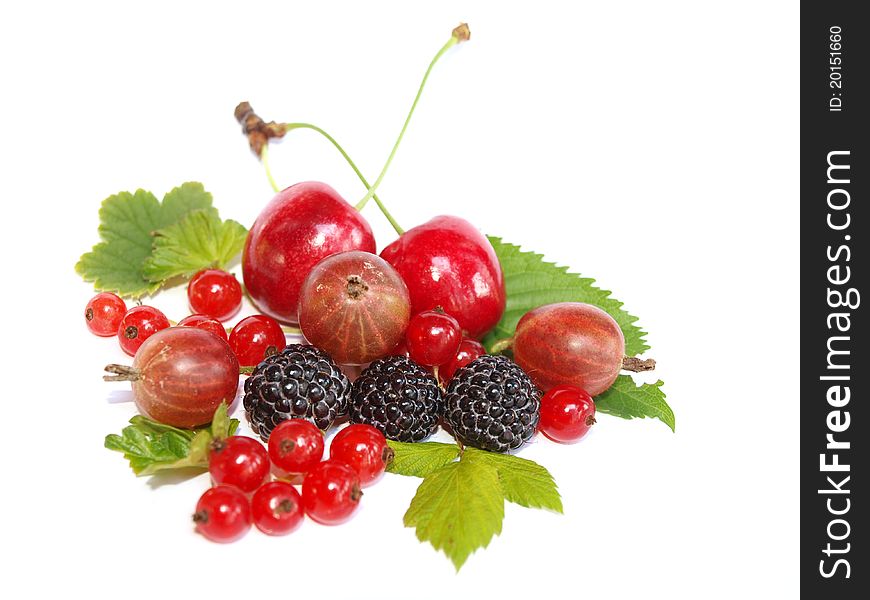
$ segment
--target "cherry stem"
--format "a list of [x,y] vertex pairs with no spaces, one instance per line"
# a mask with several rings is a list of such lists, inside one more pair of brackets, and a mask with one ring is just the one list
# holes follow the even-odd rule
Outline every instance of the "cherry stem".
[[104,381],[112,382],[121,381],[138,381],[141,377],[141,372],[140,370],[130,366],[115,364],[108,364],[104,370],[109,373],[113,373],[115,375],[104,375],[103,377]]
[[438,60],[451,48],[458,43],[469,39],[470,33],[467,24],[464,23],[454,29],[449,40],[444,44],[431,61],[424,75],[410,109],[396,141],[381,172],[373,184],[368,190],[367,194],[362,198],[356,206],[357,210],[361,210],[375,193],[382,181],[396,153],[406,131],[431,72]]
[[260,154],[260,159],[263,166],[270,185],[275,193],[277,193],[281,191],[276,182],[272,174],[268,158],[268,143],[263,145]]
[[656,362],[654,359],[642,359],[635,357],[629,357],[625,356],[623,360],[622,369],[631,372],[642,372],[655,370]]

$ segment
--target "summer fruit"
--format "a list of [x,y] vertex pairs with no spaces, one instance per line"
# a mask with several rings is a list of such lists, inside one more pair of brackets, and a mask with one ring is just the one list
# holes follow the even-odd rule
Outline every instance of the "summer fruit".
[[360,479],[360,485],[364,487],[370,485],[379,479],[393,459],[394,453],[387,443],[386,439],[382,433],[372,426],[364,424],[352,424],[337,433],[330,444],[330,458],[346,464],[355,470]]
[[419,442],[433,433],[436,429],[442,406],[441,390],[431,374],[408,358],[401,356],[390,356],[374,362],[362,372],[353,385],[350,408],[351,422],[371,425],[390,439],[405,442]]
[[209,423],[221,401],[232,404],[237,392],[239,376],[238,361],[227,343],[209,332],[190,327],[173,327],[159,332],[148,338],[136,354],[132,366],[108,365],[105,370],[116,375],[103,376],[106,381],[130,381],[137,407],[141,413],[161,423],[182,428],[191,428]]
[[85,317],[87,328],[96,335],[106,337],[115,336],[118,332],[120,323],[127,310],[124,300],[112,293],[103,292],[96,295],[86,304]]
[[469,222],[455,216],[439,216],[406,232],[381,252],[381,256],[396,268],[408,286],[413,314],[439,307],[456,319],[461,327],[470,337],[479,338],[495,326],[501,318],[505,308],[506,296],[503,274],[498,259],[490,242]]
[[352,468],[345,464],[332,460],[328,460],[320,463],[306,475],[302,485],[302,503],[306,514],[311,518],[319,523],[327,525],[335,525],[343,522],[350,518],[357,508],[362,494],[358,475]]
[[317,263],[303,283],[299,293],[299,324],[303,334],[309,342],[325,350],[340,364],[361,365],[385,356],[401,341],[410,319],[410,303],[407,287],[397,272],[383,259],[369,252],[353,251],[333,255]]
[[241,365],[248,367],[257,365],[267,357],[275,354],[283,349],[286,344],[286,337],[279,323],[270,317],[263,315],[252,315],[241,320],[232,329],[229,336],[229,345],[238,358]]
[[456,438],[466,445],[494,452],[507,452],[520,447],[534,435],[540,416],[540,404],[542,393],[523,370],[506,357],[486,355],[478,358],[456,372],[447,389],[445,401],[445,414]]
[[279,354],[270,356],[258,366],[244,384],[245,393],[243,402],[247,418],[254,432],[266,441],[277,425],[290,418],[305,418],[322,430],[328,429],[337,418],[346,414],[351,387],[349,380],[327,353],[313,346],[293,344],[288,346]]
[[193,518],[197,531],[212,541],[224,543],[232,542],[244,536],[251,527],[252,519],[250,503],[244,493],[232,486],[224,485],[218,485],[206,491],[199,499]]
[[561,384],[573,385],[587,391],[592,397],[605,391],[612,385],[622,368],[625,351],[625,346],[623,333],[616,321],[604,311],[592,305],[580,303],[557,303],[543,306],[528,312],[519,321],[512,344],[514,360],[525,370],[544,391]]
[[186,317],[177,323],[179,327],[191,327],[200,329],[211,332],[225,341],[228,340],[227,332],[222,323],[216,319],[205,315],[196,314]]
[[375,252],[376,244],[370,225],[357,211],[326,184],[317,182],[302,182],[289,187],[278,193],[262,211],[251,228],[246,241],[242,262],[243,279],[249,295],[261,311],[279,320],[294,323],[298,322],[299,291],[307,275],[320,260],[336,253],[353,250]]
[[133,357],[146,340],[156,333],[170,327],[170,323],[166,316],[158,309],[144,305],[135,307],[126,312],[118,325],[117,334],[122,351]]
[[583,437],[595,422],[595,406],[592,397],[583,389],[568,385],[560,385],[552,388],[542,397],[541,402],[539,429],[543,434],[554,441],[568,443],[576,441]]
[[301,496],[294,486],[284,481],[275,481],[264,484],[254,494],[251,501],[251,507],[253,522],[259,530],[268,535],[283,535],[291,533],[301,525],[304,515]]
[[324,435],[313,423],[303,419],[288,419],[276,426],[269,437],[268,442],[268,452],[272,463],[282,475],[297,474],[303,474],[308,472],[321,461],[324,451]]
[[228,319],[235,315],[241,307],[242,301],[242,287],[233,275],[225,271],[217,269],[207,269],[198,272],[191,279],[188,285],[188,298],[189,304],[194,313],[203,314],[221,321]]
[[486,351],[482,344],[472,339],[463,339],[457,351],[450,361],[440,366],[438,373],[440,380],[446,384],[450,381],[458,369],[467,365],[477,358],[486,354]]
[[232,436],[214,441],[209,446],[209,470],[212,480],[217,484],[232,485],[247,493],[251,493],[263,484],[270,472],[270,463],[268,454],[264,446],[258,441],[248,437],[240,436]]
[[406,333],[406,343],[411,359],[421,365],[428,366],[437,366],[450,360],[456,353],[462,340],[462,331],[456,319],[436,309],[419,313],[410,320]]

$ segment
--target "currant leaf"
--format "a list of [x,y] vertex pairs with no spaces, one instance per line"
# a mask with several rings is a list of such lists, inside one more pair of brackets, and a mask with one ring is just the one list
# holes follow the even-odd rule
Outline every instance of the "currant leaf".
[[479,548],[486,548],[493,536],[501,533],[504,510],[504,501],[496,469],[483,461],[464,461],[452,462],[429,474],[422,482],[404,517],[405,527],[414,527],[417,538],[421,541],[427,541],[436,549],[444,552],[458,571],[472,553]]
[[223,268],[243,249],[248,230],[238,222],[231,220],[222,221],[217,210],[213,208],[190,211],[179,221],[154,233],[154,251],[144,262],[143,273],[145,278],[154,282],[161,282],[176,276],[189,276],[203,269],[212,267]]
[[497,469],[501,489],[506,500],[525,507],[546,509],[559,513],[563,512],[561,498],[553,478],[547,469],[530,460],[513,455],[488,452],[469,447],[464,450],[462,461],[482,462]]
[[635,324],[638,319],[623,309],[623,303],[613,298],[611,292],[594,286],[594,280],[569,272],[567,267],[560,267],[553,263],[545,262],[542,255],[521,250],[519,246],[505,242],[500,237],[488,236],[504,271],[507,299],[506,309],[499,323],[482,341],[489,351],[495,342],[512,336],[520,319],[526,312],[543,305],[560,302],[583,302],[597,306],[612,316],[622,329],[625,339],[625,353],[630,356],[642,355],[649,347],[645,340],[646,332]]
[[388,445],[394,450],[394,458],[387,468],[387,472],[408,476],[425,477],[436,471],[447,464],[455,460],[459,455],[460,449],[456,444],[449,444],[434,442],[406,443],[388,440]]
[[628,419],[637,418],[657,418],[663,422],[675,432],[675,416],[671,408],[666,401],[666,395],[662,389],[663,381],[659,380],[654,384],[643,384],[638,386],[630,376],[620,375],[608,390],[594,398],[596,412],[608,414]]

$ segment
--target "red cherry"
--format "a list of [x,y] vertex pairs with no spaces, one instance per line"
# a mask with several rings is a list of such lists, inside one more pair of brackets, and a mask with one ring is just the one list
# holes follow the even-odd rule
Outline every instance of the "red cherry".
[[127,310],[124,300],[112,293],[103,292],[96,295],[87,303],[85,313],[86,325],[91,332],[98,336],[109,337],[117,334],[120,322]]
[[470,337],[479,338],[498,323],[504,311],[506,299],[503,274],[493,247],[477,229],[461,218],[450,216],[440,216],[406,232],[381,252],[381,256],[396,268],[408,286],[414,314],[439,306],[458,321],[460,326]]
[[324,437],[322,432],[312,423],[304,419],[289,419],[280,423],[270,434],[268,444],[268,452],[273,464],[281,475],[303,474],[308,472],[322,460],[324,449]]
[[244,283],[251,298],[262,311],[280,320],[296,323],[300,288],[314,265],[327,256],[349,250],[376,252],[375,240],[368,222],[330,186],[317,182],[302,182],[279,192],[260,214],[251,228],[246,241],[242,263]]
[[562,385],[551,388],[542,398],[540,408],[540,417],[538,429],[549,438],[558,442],[568,443],[576,441],[583,437],[596,421],[594,417],[595,407],[592,397],[583,389],[568,385]]
[[302,485],[302,496],[303,508],[308,516],[319,523],[327,525],[333,525],[341,523],[350,518],[357,508],[362,495],[359,478],[356,472],[346,464],[331,460],[327,460],[319,464],[306,475]]
[[233,328],[229,336],[229,344],[238,358],[241,366],[256,366],[266,357],[281,351],[286,345],[286,338],[280,324],[273,319],[264,315],[252,315],[241,320]]
[[122,317],[117,330],[117,334],[121,348],[130,356],[134,356],[144,341],[157,332],[170,327],[170,323],[166,316],[159,310],[153,307],[143,305],[132,308]]
[[283,481],[273,481],[263,485],[254,493],[251,502],[253,520],[258,529],[268,535],[284,535],[292,532],[301,525],[304,515],[300,493],[290,484]]
[[183,327],[191,327],[208,331],[226,341],[228,340],[228,336],[226,330],[221,322],[207,315],[195,314],[187,317],[178,322],[178,326]]
[[233,275],[225,271],[217,269],[208,269],[197,272],[191,279],[188,286],[188,298],[190,306],[194,313],[204,314],[220,321],[227,320],[238,312],[241,307],[242,299],[242,287]]
[[457,321],[451,316],[437,310],[422,312],[412,317],[408,325],[405,336],[407,346],[411,359],[423,366],[435,366],[446,362],[455,355],[462,339],[461,329]]
[[459,346],[458,350],[450,361],[440,366],[438,374],[441,381],[445,384],[451,380],[458,369],[467,365],[477,358],[486,354],[484,346],[475,340],[467,339],[463,339]]
[[365,424],[352,424],[337,433],[330,444],[330,459],[345,463],[356,471],[360,479],[360,484],[364,487],[370,485],[379,479],[394,457],[394,453],[387,443],[385,436],[373,426]]
[[218,485],[206,491],[199,500],[193,518],[197,531],[212,541],[226,543],[234,541],[245,535],[250,528],[252,520],[250,503],[245,495],[234,486]]
[[213,441],[209,448],[209,471],[213,481],[217,484],[223,484],[232,485],[247,493],[251,493],[264,483],[270,472],[269,456],[264,446],[258,441],[248,437],[240,436],[232,436],[225,439]]

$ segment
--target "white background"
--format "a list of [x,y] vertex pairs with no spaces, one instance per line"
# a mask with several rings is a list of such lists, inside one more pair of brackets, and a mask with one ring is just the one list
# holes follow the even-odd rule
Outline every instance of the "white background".
[[[798,5],[792,2],[473,3],[432,3],[165,3],[29,3],[0,9],[0,201],[3,207],[3,359],[7,370],[2,447],[2,578],[5,596],[19,597],[84,588],[90,597],[179,597],[189,595],[372,598],[469,598],[500,591],[515,597],[697,598],[796,597],[798,568],[798,112]],[[502,536],[471,557],[460,573],[400,523],[418,480],[391,475],[366,492],[362,509],[348,525],[330,528],[308,523],[288,538],[269,538],[255,531],[233,546],[213,545],[194,534],[188,517],[208,477],[159,486],[133,476],[120,455],[102,449],[104,434],[119,431],[134,411],[125,387],[101,382],[102,366],[125,359],[114,340],[90,336],[81,315],[92,292],[72,271],[78,256],[96,242],[97,208],[110,193],[144,187],[159,195],[185,180],[203,181],[224,215],[249,225],[272,194],[231,113],[238,100],[249,100],[266,119],[316,122],[337,137],[372,180],[389,152],[427,62],[460,20],[469,21],[473,38],[440,62],[380,194],[406,228],[441,213],[455,214],[596,279],[641,318],[678,421],[675,435],[658,421],[628,421],[602,416],[590,437],[570,447],[539,439],[521,454],[548,467],[561,486],[565,516],[507,506]],[[304,179],[325,180],[353,203],[365,192],[333,148],[311,132],[295,132],[272,151],[273,169],[283,186]],[[152,299],[173,318],[185,316],[183,288]],[[395,237],[372,203],[366,210],[382,248]]]

